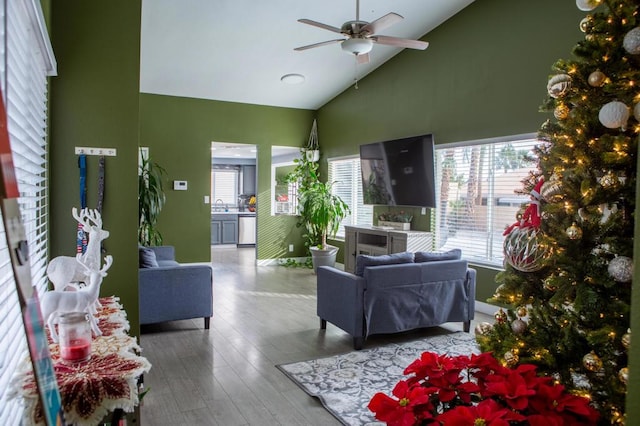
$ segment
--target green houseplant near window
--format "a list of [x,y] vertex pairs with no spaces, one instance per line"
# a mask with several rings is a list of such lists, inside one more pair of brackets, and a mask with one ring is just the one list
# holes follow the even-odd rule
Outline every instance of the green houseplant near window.
[[310,246],[314,272],[316,272],[318,266],[327,265],[333,266],[338,248],[327,244],[327,237],[334,237],[342,220],[349,214],[350,210],[348,205],[338,196],[332,193],[332,183],[324,182],[319,181],[314,173],[316,181],[307,186],[299,195],[301,217],[306,220],[306,226],[310,234],[319,236],[319,242],[314,246]]
[[139,194],[138,198],[139,204],[139,215],[138,238],[139,244],[146,246],[154,246],[161,245],[163,240],[161,234],[156,227],[159,215],[163,207],[166,200],[162,180],[163,176],[166,172],[162,167],[146,158],[142,155],[142,160],[139,166]]

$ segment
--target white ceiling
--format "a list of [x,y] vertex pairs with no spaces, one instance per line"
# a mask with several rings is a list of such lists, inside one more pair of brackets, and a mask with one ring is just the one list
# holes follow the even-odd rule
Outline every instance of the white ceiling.
[[[297,22],[302,17],[337,27],[355,18],[356,0],[325,0],[321,1],[299,0],[142,0],[140,91],[146,93],[315,110],[352,85],[356,77],[360,79],[403,49],[376,44],[370,54],[370,64],[356,65],[355,57],[341,50],[340,43],[303,51],[293,51],[295,47],[340,38],[340,34]],[[474,1],[469,0],[361,0],[359,19],[370,22],[390,12],[401,14],[405,19],[382,31],[379,35],[418,39]],[[280,77],[292,73],[302,74],[306,77],[304,83],[292,85],[281,82]],[[428,56],[428,50],[418,52]]]

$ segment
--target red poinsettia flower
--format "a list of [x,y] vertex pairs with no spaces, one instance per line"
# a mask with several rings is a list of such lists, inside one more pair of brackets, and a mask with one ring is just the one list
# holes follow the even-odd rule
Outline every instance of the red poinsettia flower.
[[442,425],[463,426],[476,426],[480,425],[487,426],[509,426],[509,421],[520,421],[525,418],[517,414],[501,405],[492,399],[487,399],[474,406],[458,406],[436,417],[436,420],[440,421]]
[[487,376],[483,396],[487,397],[496,396],[503,398],[509,407],[518,410],[524,410],[528,406],[530,397],[537,392],[530,386],[522,375],[516,370],[511,370],[503,375],[491,375]]
[[422,379],[427,378],[432,379],[447,376],[447,381],[450,383],[456,380],[462,368],[459,361],[444,355],[431,352],[424,352],[419,359],[416,360],[407,367],[404,371],[404,375],[415,374],[415,379]]
[[[394,388],[392,392],[397,399],[392,398],[382,393],[376,393],[368,404],[368,408],[375,413],[375,417],[379,420],[386,422],[390,426],[413,426],[419,420],[431,417],[430,412],[432,408],[429,399],[432,389],[416,385],[411,386],[408,382],[403,380],[398,383]],[[418,407],[421,405],[425,405],[425,407]]]
[[530,405],[537,413],[549,415],[553,414],[564,415],[568,415],[575,418],[582,418],[584,422],[595,423],[599,416],[596,410],[589,405],[589,400],[585,398],[567,393],[564,386],[559,384],[555,385],[542,384],[538,386],[537,392],[535,397],[531,399]]

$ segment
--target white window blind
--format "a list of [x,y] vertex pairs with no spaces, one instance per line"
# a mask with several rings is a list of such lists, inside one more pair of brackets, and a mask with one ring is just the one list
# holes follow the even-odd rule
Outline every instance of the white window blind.
[[[41,294],[45,290],[47,283],[45,271],[48,247],[47,238],[48,197],[47,188],[47,147],[46,143],[47,113],[47,75],[54,75],[56,67],[41,11],[39,2],[30,0],[0,0],[0,80],[8,116],[8,128],[20,195],[19,204],[28,239],[33,283]],[[19,304],[4,232],[0,222],[0,331],[0,425],[20,425],[23,409],[19,401],[7,399],[8,384],[20,360],[28,355]]]
[[216,169],[214,168],[212,172],[212,198],[214,203],[214,207],[219,207],[221,201],[223,206],[236,206],[238,202],[238,190],[239,170],[235,169]]
[[344,225],[356,225],[369,226],[373,224],[373,205],[363,205],[360,163],[359,157],[347,157],[349,158],[331,159],[328,160],[328,181],[333,183],[332,192],[341,197],[349,206],[352,212],[341,223],[340,227],[336,236],[344,238],[345,234]]
[[516,214],[522,205],[529,202],[529,196],[515,194],[516,190],[522,189],[522,181],[536,165],[532,160],[532,148],[539,142],[532,136],[525,137],[504,138],[498,141],[481,141],[464,145],[457,144],[436,146],[436,194],[438,202],[432,227],[435,231],[436,245],[439,250],[461,248],[465,259],[494,266],[503,266],[503,232],[506,227],[516,221]]

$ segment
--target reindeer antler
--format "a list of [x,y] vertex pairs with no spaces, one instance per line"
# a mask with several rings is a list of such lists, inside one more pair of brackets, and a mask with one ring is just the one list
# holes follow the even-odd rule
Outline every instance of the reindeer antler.
[[85,269],[86,269],[88,273],[97,273],[104,278],[107,274],[106,270],[107,271],[113,263],[113,257],[110,255],[105,256],[105,264],[100,270],[96,271],[92,270],[84,261],[82,254],[78,253],[76,257],[77,262]]
[[73,218],[81,224],[86,232],[90,232],[92,229],[92,224],[98,229],[102,229],[102,221],[100,213],[95,209],[82,208],[79,215],[76,207],[72,207],[72,214]]

